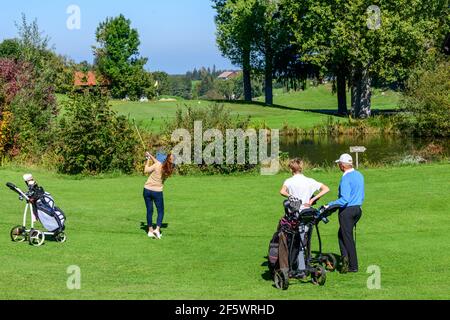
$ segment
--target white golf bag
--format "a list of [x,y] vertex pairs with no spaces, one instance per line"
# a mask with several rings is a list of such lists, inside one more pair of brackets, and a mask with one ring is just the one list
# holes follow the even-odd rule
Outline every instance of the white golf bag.
[[62,210],[55,206],[54,200],[49,193],[45,192],[43,196],[42,196],[37,200],[33,209],[35,217],[38,219],[47,231],[52,232],[59,232],[64,230],[65,226],[65,222],[66,218]]

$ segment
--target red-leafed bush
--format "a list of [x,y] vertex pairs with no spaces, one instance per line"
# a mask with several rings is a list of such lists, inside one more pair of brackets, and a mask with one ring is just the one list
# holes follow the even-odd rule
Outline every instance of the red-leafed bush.
[[0,58],[0,80],[2,84],[2,91],[4,95],[4,104],[9,105],[14,99],[17,94],[22,88],[26,86],[32,82],[32,68],[29,64],[21,62],[17,62],[11,59],[5,58]]
[[53,89],[45,80],[40,77],[34,66],[29,63],[6,58],[0,60],[0,152],[2,156],[17,156],[22,150],[24,154],[26,153],[33,153],[38,154],[45,150],[48,146],[52,136],[51,132],[53,120],[57,113],[56,101]]

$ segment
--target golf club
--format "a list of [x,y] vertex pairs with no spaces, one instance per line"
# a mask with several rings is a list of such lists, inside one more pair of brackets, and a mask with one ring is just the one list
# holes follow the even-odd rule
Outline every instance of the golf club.
[[146,149],[145,143],[136,124],[135,118],[134,120],[133,118],[133,123],[137,133],[139,137],[143,147],[144,151],[146,151],[147,147]]
[[[139,137],[143,147],[144,152],[147,152],[147,147],[146,149],[145,143],[142,137],[142,135],[141,135],[136,123],[135,119],[133,119],[133,123],[137,133]],[[146,160],[150,160],[149,159],[146,155]]]

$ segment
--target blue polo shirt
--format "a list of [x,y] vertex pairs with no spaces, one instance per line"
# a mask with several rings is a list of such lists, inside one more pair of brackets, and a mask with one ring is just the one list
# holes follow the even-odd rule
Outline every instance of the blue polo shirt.
[[329,204],[330,206],[335,205],[339,205],[344,208],[354,206],[362,206],[365,196],[364,178],[362,174],[356,170],[352,170],[344,174],[339,187],[339,199]]

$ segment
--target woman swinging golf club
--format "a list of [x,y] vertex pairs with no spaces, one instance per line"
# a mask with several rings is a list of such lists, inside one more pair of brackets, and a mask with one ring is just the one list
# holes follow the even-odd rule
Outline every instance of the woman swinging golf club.
[[[143,194],[147,210],[147,223],[149,228],[148,235],[151,238],[161,239],[161,231],[164,215],[164,203],[163,190],[165,181],[173,174],[174,168],[174,156],[170,154],[166,156],[167,155],[158,154],[156,158],[148,152],[146,152],[147,161],[145,167],[145,174],[150,174],[150,175],[145,185]],[[153,226],[153,203],[156,205],[158,215],[156,229]]]

